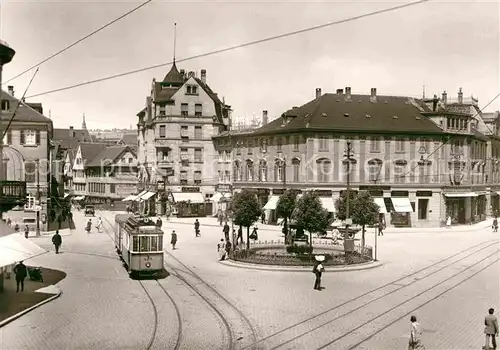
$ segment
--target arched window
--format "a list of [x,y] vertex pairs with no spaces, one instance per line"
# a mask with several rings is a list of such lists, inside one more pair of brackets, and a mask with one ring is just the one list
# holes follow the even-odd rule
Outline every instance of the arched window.
[[369,181],[372,182],[376,183],[376,182],[381,180],[381,172],[383,161],[379,159],[372,159],[368,161],[368,173]]
[[320,182],[325,183],[330,181],[330,177],[332,172],[332,165],[330,160],[326,158],[321,158],[316,161],[317,163],[317,176],[318,182]]
[[405,183],[405,173],[407,162],[408,161],[404,160],[400,159],[401,160],[395,160],[394,163],[394,182],[397,183]]
[[235,181],[241,181],[242,179],[242,175],[241,162],[238,160],[237,159],[234,163],[234,177]]
[[259,165],[259,179],[260,181],[265,182],[267,181],[267,171],[268,173],[267,165],[267,161],[263,159],[261,159]]
[[249,181],[254,181],[254,165],[253,160],[249,159],[246,162],[246,180]]
[[300,159],[296,158],[294,158],[292,159],[293,177],[293,182],[299,182],[300,180]]
[[275,159],[274,165],[275,171],[274,170],[275,179],[274,177],[275,182],[282,182],[284,177],[284,164],[283,160],[279,159]]

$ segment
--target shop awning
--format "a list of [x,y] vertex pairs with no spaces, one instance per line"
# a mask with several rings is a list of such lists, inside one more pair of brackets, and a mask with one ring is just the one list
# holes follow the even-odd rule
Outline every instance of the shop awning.
[[122,202],[126,202],[133,201],[135,200],[137,196],[135,195],[131,195],[127,197],[122,200]]
[[142,196],[143,196],[147,193],[149,192],[146,190],[144,190],[137,195],[135,197],[134,201],[140,201]]
[[476,192],[477,197],[478,196],[482,195],[486,195],[489,193],[486,191],[480,191]]
[[20,261],[24,261],[39,255],[46,253],[46,250],[40,247],[36,244],[29,240],[28,240],[18,233],[13,233],[8,235],[0,237],[0,267],[8,266]]
[[148,200],[156,194],[156,192],[148,192],[146,193],[140,197],[140,200],[143,201]]
[[65,196],[62,198],[66,198],[71,195],[68,193],[67,193],[63,195]]
[[410,202],[409,198],[403,197],[392,197],[391,199],[395,212],[400,213],[404,213],[413,212],[413,209]]
[[387,214],[387,209],[385,203],[384,198],[379,197],[375,197],[374,199],[373,197],[375,204],[377,204],[379,207],[379,213]]
[[73,199],[78,201],[81,200],[82,200],[86,197],[84,196],[78,196]]
[[279,196],[271,196],[271,197],[263,208],[263,210],[275,210],[278,202],[279,200]]
[[334,203],[333,198],[329,197],[320,197],[320,200],[324,209],[331,213],[335,213],[335,207]]
[[496,191],[496,194],[499,195],[500,195],[500,191]]
[[202,193],[198,192],[179,192],[175,193],[172,193],[175,202],[185,202],[189,201],[192,203],[203,203],[205,202]]
[[477,197],[478,195],[474,192],[464,192],[462,193],[445,193],[444,195],[447,197]]
[[224,193],[224,194],[217,192],[211,197],[210,201],[214,202],[218,202],[222,200],[226,199],[226,200],[231,198],[231,194],[229,193]]

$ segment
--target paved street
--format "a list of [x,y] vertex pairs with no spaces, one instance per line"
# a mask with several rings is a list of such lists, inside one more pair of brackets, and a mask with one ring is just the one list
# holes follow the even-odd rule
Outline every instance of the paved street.
[[[388,234],[378,238],[378,257],[384,264],[376,269],[325,274],[323,280],[324,290],[319,292],[312,290],[314,274],[253,270],[222,265],[217,260],[216,244],[222,236],[221,227],[210,226],[202,220],[201,237],[195,238],[193,226],[184,223],[164,222],[165,248],[242,311],[254,326],[260,339],[259,348],[268,349],[278,347],[296,349],[320,347],[339,337],[344,337],[327,348],[334,349],[347,348],[387,326],[384,330],[358,346],[364,349],[400,349],[407,345],[408,318],[405,314],[411,312],[417,315],[424,328],[424,340],[429,349],[479,349],[483,342],[482,321],[488,307],[500,308],[498,273],[498,242],[485,243],[500,237],[482,226],[474,226],[467,230],[457,228]],[[64,237],[63,255],[47,254],[30,263],[65,270],[69,276],[59,284],[64,293],[59,299],[40,308],[1,329],[1,349],[130,349],[145,348],[151,331],[152,313],[151,306],[138,282],[130,280],[115,255],[110,237],[104,233],[87,235],[79,229]],[[201,298],[176,279],[168,278],[161,282],[180,306],[184,330],[182,349],[210,347],[219,348],[224,341],[220,320]],[[292,327],[298,323],[413,272],[417,274],[331,311],[320,317]],[[261,240],[280,239],[280,230],[271,228],[258,232]],[[173,308],[166,306],[160,324],[176,324]],[[171,230],[178,232],[178,249],[172,251],[168,243]],[[417,271],[464,250],[464,252],[425,271]],[[39,245],[50,247],[50,237],[34,239]],[[165,339],[173,336],[177,329],[172,326],[170,331],[163,329]],[[79,228],[83,227],[84,218],[77,214],[75,220]],[[444,294],[438,295],[470,276],[473,277]],[[458,275],[453,276],[474,263],[478,265]],[[112,221],[115,213],[101,213]],[[167,263],[175,265],[173,258],[166,256]],[[374,239],[372,234],[367,237],[367,245]],[[371,318],[384,313],[379,319],[369,322]],[[426,290],[447,279],[444,283],[431,290]],[[355,332],[351,331],[363,323],[367,323]],[[315,334],[313,343],[307,334]],[[340,315],[340,320],[329,322]]]

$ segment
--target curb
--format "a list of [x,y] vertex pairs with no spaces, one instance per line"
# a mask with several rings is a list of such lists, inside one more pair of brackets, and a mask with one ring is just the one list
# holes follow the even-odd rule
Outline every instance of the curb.
[[[301,267],[290,267],[271,265],[257,264],[238,262],[231,260],[225,260],[223,261],[219,261],[220,264],[225,265],[231,267],[242,268],[255,270],[281,272],[306,272],[311,273],[311,266]],[[357,271],[371,269],[382,266],[383,262],[377,261],[360,264],[352,267],[336,267],[326,266],[324,273],[342,272]]]
[[[182,222],[171,220],[167,220],[169,221],[163,221],[163,223],[164,225],[170,223],[186,225],[190,225],[193,226],[194,224],[192,223]],[[258,226],[258,231],[281,232],[281,230],[277,227],[280,227],[281,226],[276,226],[277,228],[276,229],[264,228],[260,227],[262,226]],[[200,230],[203,226],[214,227],[220,227],[222,231],[222,228],[225,226],[222,226],[214,224],[204,224],[200,222]]]
[[20,312],[0,322],[0,328],[1,328],[19,318],[24,315],[41,306],[56,299],[62,295],[62,290],[58,287],[53,285],[59,289],[59,293],[52,296],[32,306],[31,307]]

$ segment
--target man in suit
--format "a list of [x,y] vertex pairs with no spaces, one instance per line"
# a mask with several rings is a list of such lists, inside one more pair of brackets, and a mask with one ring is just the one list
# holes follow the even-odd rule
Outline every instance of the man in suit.
[[27,276],[27,268],[23,263],[23,261],[20,261],[14,268],[13,272],[15,273],[17,289],[17,292],[19,292],[19,287],[21,287],[21,292],[24,291],[24,281]]
[[499,332],[498,322],[496,317],[492,314],[494,314],[494,310],[495,309],[491,308],[488,310],[488,314],[485,318],[484,325],[485,323],[485,331],[484,329],[485,337],[485,346],[483,346],[483,349],[490,349],[489,345],[490,341],[490,337],[493,349],[496,349],[496,336],[498,336]]

